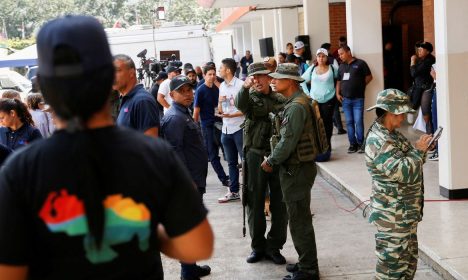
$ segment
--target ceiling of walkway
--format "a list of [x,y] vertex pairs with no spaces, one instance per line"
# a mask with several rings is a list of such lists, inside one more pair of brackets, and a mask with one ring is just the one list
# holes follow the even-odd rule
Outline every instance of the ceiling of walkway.
[[302,5],[304,1],[300,0],[255,0],[257,1],[251,0],[239,0],[235,1],[229,0],[198,0],[198,4],[206,8],[212,7],[213,8],[239,7],[248,6],[255,6],[258,8],[268,8],[283,7],[297,5]]

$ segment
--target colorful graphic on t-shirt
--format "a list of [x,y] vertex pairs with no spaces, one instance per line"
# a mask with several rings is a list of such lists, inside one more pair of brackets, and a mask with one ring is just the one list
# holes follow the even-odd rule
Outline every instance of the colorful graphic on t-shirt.
[[149,249],[150,226],[150,213],[147,207],[143,204],[137,203],[131,198],[125,198],[119,194],[107,196],[103,203],[105,210],[105,225],[102,243],[100,248],[96,247],[93,237],[89,234],[84,205],[82,201],[77,196],[68,194],[67,190],[63,189],[59,192],[51,192],[48,196],[39,214],[40,218],[44,221],[50,230],[55,233],[64,232],[70,236],[84,236],[83,244],[86,252],[87,259],[92,263],[98,263],[109,262],[118,256],[118,253],[113,250],[110,246],[126,243],[130,241],[136,236],[138,237],[140,250],[145,251]]

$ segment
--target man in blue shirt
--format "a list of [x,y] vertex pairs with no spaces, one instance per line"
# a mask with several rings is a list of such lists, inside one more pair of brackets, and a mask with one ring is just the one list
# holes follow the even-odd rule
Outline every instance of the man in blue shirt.
[[158,137],[159,129],[159,114],[156,102],[152,96],[145,90],[142,84],[137,84],[136,69],[133,61],[129,56],[122,54],[114,56],[115,77],[113,89],[119,91],[120,95],[120,111],[116,121],[117,125],[129,127],[142,132],[146,135],[154,137]]
[[[206,150],[203,141],[199,125],[193,119],[190,113],[189,108],[193,101],[193,83],[185,76],[179,75],[172,79],[170,83],[170,95],[173,100],[172,105],[165,114],[161,123],[161,134],[169,143],[182,161],[189,172],[193,181],[199,192],[202,196],[206,191],[206,180],[208,169],[208,159]],[[202,276],[208,275],[212,269],[208,266],[200,266],[193,264],[181,263],[181,279],[188,280],[195,280]]]
[[193,119],[197,122],[200,121],[209,160],[219,179],[223,185],[227,187],[229,184],[229,178],[226,174],[220,162],[219,151],[220,146],[218,141],[215,140],[215,135],[216,131],[215,124],[216,122],[221,123],[222,121],[220,118],[215,116],[215,108],[218,104],[219,94],[219,88],[213,83],[216,79],[216,69],[208,65],[202,68],[205,75],[205,83],[199,86],[195,94]]

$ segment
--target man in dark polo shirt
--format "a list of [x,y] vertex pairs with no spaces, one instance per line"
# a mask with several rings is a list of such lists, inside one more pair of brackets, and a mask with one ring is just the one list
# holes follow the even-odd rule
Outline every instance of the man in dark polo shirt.
[[[193,82],[185,76],[180,75],[173,78],[170,83],[170,94],[173,101],[171,106],[167,111],[164,116],[161,123],[161,135],[167,140],[181,160],[189,172],[193,181],[201,196],[206,192],[206,180],[208,169],[208,159],[201,132],[198,123],[193,120],[189,108],[193,101]],[[195,280],[203,276],[210,274],[211,268],[208,266],[199,266],[195,264],[181,263],[181,279],[186,280]]]
[[336,87],[336,94],[337,98],[342,104],[346,120],[348,138],[350,145],[348,149],[348,153],[353,153],[357,152],[362,153],[364,152],[364,125],[363,121],[364,105],[364,97],[366,85],[373,79],[372,75],[368,66],[364,60],[358,59],[352,56],[349,46],[341,46],[338,51],[342,63],[339,68],[338,73],[338,79]]
[[158,137],[159,129],[159,114],[156,102],[152,96],[145,90],[142,84],[137,84],[137,81],[135,65],[132,59],[128,56],[123,54],[114,56],[115,78],[114,80],[113,89],[119,91],[121,100],[120,109],[119,114],[116,121],[117,125],[129,127],[142,132],[146,135],[154,137]]

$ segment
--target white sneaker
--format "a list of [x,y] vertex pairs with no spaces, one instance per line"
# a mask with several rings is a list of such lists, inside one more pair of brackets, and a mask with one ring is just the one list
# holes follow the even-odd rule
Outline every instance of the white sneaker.
[[218,202],[221,203],[225,203],[230,201],[239,200],[240,200],[240,195],[237,193],[229,192],[223,197],[218,199]]

